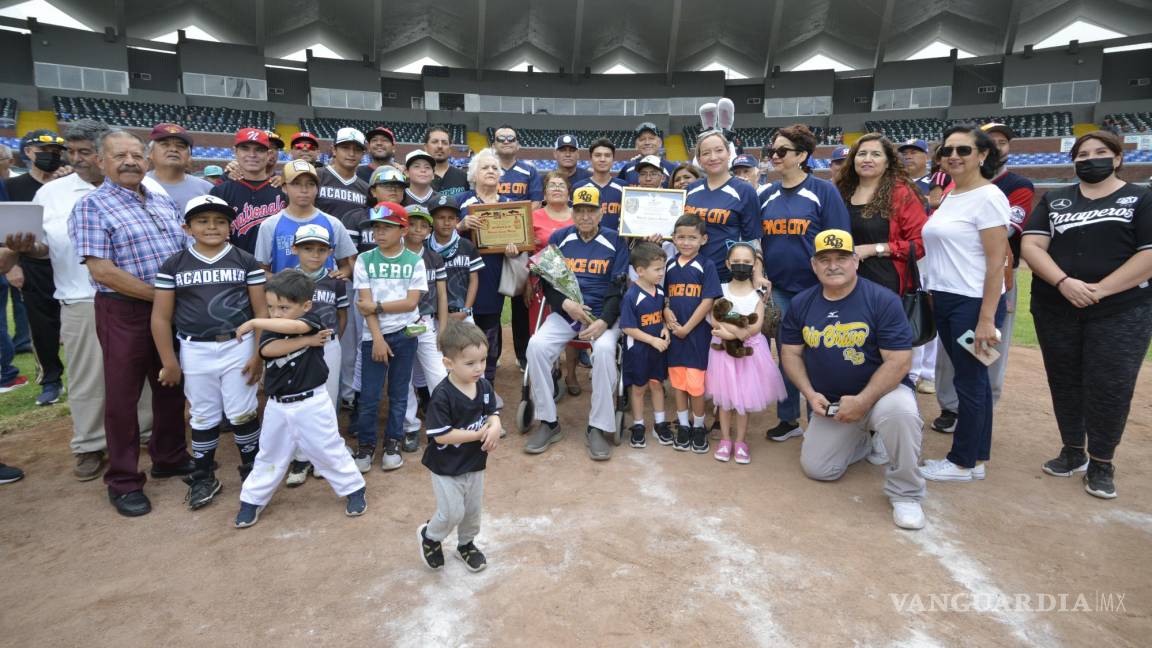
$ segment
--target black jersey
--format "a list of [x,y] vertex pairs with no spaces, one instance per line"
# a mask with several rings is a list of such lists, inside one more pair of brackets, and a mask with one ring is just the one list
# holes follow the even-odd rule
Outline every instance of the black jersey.
[[[449,312],[459,312],[465,305],[470,281],[472,274],[480,272],[484,267],[484,262],[472,241],[457,235],[452,242],[437,251],[444,261],[445,275],[445,283]],[[428,246],[433,246],[433,239],[429,237]]]
[[405,189],[402,204],[402,206],[407,207],[413,205],[419,205],[431,210],[432,206],[439,198],[438,193],[434,190],[430,191],[426,196],[422,197],[415,196],[409,189]]
[[[306,346],[284,356],[273,358],[265,357],[264,389],[267,396],[289,396],[315,389],[323,389],[328,377],[328,369],[324,359],[323,347],[315,346]],[[297,319],[309,325],[309,332],[300,335],[311,335],[325,328],[314,313],[309,312]],[[261,350],[272,341],[301,337],[299,335],[286,335],[263,330],[260,340]]]
[[169,257],[161,266],[155,278],[155,289],[175,291],[174,326],[181,335],[196,337],[229,335],[254,315],[248,292],[248,287],[265,283],[265,273],[253,256],[233,245],[228,245],[215,258],[207,258],[190,247]]
[[443,176],[435,176],[432,182],[432,187],[438,194],[454,197],[471,189],[465,172],[458,168],[450,165]]
[[312,307],[309,312],[314,314],[318,317],[322,328],[331,329],[335,335],[339,333],[339,321],[338,312],[349,308],[348,284],[345,280],[337,279],[328,276],[328,270],[323,269],[321,278],[315,279],[315,288],[312,300]]
[[283,194],[279,188],[271,186],[268,180],[257,182],[245,180],[233,181],[229,180],[212,188],[209,194],[225,200],[235,212],[235,217],[231,225],[230,242],[249,254],[254,254],[260,224],[266,219],[282,211],[287,205]]
[[421,462],[435,474],[447,476],[456,476],[485,469],[487,454],[479,440],[456,445],[436,443],[436,437],[447,433],[454,429],[480,430],[489,416],[498,413],[495,402],[496,396],[490,382],[482,377],[477,383],[475,398],[469,398],[450,382],[447,377],[433,390],[426,408],[425,424],[429,440]]
[[441,255],[424,246],[421,251],[426,271],[428,288],[422,295],[419,304],[419,312],[421,316],[436,315],[439,288],[438,283],[446,280],[446,273],[444,261]]
[[329,166],[318,170],[319,180],[319,190],[315,206],[320,210],[339,219],[344,225],[357,248],[361,252],[375,248],[375,244],[370,242],[366,244],[360,226],[368,217],[368,208],[370,193],[367,181],[355,176],[350,180],[345,180],[339,176]]

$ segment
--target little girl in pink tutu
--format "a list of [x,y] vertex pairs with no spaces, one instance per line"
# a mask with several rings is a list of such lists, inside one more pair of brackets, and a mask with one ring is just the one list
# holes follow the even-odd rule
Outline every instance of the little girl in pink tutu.
[[[736,243],[729,249],[726,264],[732,274],[731,282],[722,284],[723,297],[733,303],[732,311],[741,315],[756,315],[756,322],[742,328],[730,323],[713,321],[713,335],[705,381],[706,394],[718,409],[721,440],[713,457],[727,463],[735,453],[735,463],[746,464],[751,461],[747,443],[748,413],[761,411],[786,396],[784,384],[765,338],[761,334],[765,305],[752,283],[755,256],[754,249],[746,243]],[[734,357],[725,350],[714,348],[726,340],[740,340],[751,353],[742,357]],[[733,411],[736,416],[735,444],[733,440],[731,427]]]

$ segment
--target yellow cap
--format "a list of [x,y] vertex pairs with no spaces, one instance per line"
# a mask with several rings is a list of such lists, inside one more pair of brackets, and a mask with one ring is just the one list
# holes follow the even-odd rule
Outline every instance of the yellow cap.
[[849,232],[838,229],[828,229],[818,233],[815,238],[815,250],[814,255],[818,255],[823,252],[830,251],[844,251],[850,253],[854,253],[854,245],[852,236]]
[[302,175],[311,175],[317,182],[319,181],[317,172],[313,164],[303,159],[297,159],[291,161],[284,165],[282,174],[284,183],[289,184]]
[[599,190],[593,186],[583,186],[574,190],[572,196],[572,203],[573,207],[581,205],[591,205],[597,207],[601,206]]

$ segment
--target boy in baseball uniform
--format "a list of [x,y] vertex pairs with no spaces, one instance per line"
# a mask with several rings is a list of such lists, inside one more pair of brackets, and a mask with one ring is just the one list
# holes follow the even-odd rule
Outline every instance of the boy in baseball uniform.
[[408,250],[422,255],[427,277],[428,289],[422,296],[418,306],[420,318],[416,330],[423,326],[423,331],[416,333],[417,345],[405,416],[405,435],[402,448],[404,452],[414,453],[419,449],[419,432],[421,425],[418,414],[417,388],[426,394],[446,377],[442,356],[437,345],[437,332],[443,329],[448,314],[445,263],[443,257],[425,244],[433,229],[433,219],[427,208],[419,203],[405,207],[409,217],[409,225],[405,238],[405,246]]

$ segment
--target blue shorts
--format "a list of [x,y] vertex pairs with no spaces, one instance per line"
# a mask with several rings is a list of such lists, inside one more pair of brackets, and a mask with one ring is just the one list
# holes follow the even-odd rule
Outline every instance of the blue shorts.
[[668,376],[666,357],[664,353],[645,343],[636,341],[630,338],[625,341],[625,348],[622,358],[623,382],[625,386],[643,386],[652,381],[663,382]]

